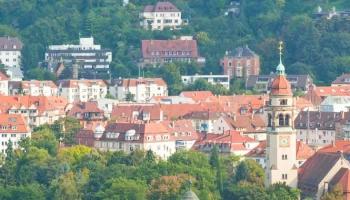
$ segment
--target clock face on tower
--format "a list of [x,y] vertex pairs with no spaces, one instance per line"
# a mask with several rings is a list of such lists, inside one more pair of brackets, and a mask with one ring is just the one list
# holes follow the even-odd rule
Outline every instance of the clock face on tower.
[[279,146],[282,147],[289,147],[290,145],[290,140],[289,136],[280,136],[279,139]]

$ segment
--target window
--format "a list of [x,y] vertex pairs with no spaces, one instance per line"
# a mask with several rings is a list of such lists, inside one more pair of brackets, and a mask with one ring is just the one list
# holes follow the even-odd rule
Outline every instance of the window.
[[272,127],[272,116],[269,112],[268,117],[268,127]]
[[287,105],[287,99],[281,99],[280,101],[280,105]]
[[279,114],[278,116],[279,120],[279,126],[284,126],[284,119],[283,114]]
[[287,160],[288,158],[287,159],[287,154],[282,154],[282,160]]
[[287,115],[286,114],[285,118],[284,122],[285,120],[284,124],[285,126],[289,126],[290,122],[289,124],[290,118],[290,117],[291,116]]
[[287,174],[282,174],[282,178],[283,180],[287,180]]

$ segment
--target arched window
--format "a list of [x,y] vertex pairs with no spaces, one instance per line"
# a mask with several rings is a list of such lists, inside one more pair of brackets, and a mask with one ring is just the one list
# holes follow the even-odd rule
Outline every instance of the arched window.
[[269,112],[268,117],[268,127],[271,127],[272,125],[272,116]]
[[284,118],[283,114],[279,114],[278,116],[279,120],[279,126],[284,126]]
[[285,126],[289,126],[290,125],[289,121],[290,123],[290,117],[291,116],[287,115],[285,117],[285,123],[284,121]]

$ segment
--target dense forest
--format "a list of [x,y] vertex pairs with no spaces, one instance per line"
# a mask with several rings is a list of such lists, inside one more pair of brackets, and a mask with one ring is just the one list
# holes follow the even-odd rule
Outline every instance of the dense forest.
[[11,141],[6,152],[8,157],[1,159],[0,178],[0,200],[41,200],[45,199],[62,200],[96,199],[101,200],[180,200],[184,193],[191,190],[202,200],[230,200],[234,199],[255,200],[298,200],[299,190],[292,189],[282,184],[276,184],[269,188],[264,188],[264,171],[254,160],[247,160],[241,161],[237,156],[230,156],[220,157],[216,147],[209,155],[192,151],[179,151],[171,156],[167,161],[158,160],[151,151],[146,152],[135,151],[128,155],[122,152],[100,152],[85,146],[78,145],[64,148],[59,148],[62,138],[66,144],[75,144],[70,140],[80,123],[73,119],[67,118],[61,120],[50,126],[46,125],[36,128],[32,135],[31,139],[25,139],[20,144],[22,149],[13,151]]
[[[204,73],[220,73],[219,60],[225,52],[238,46],[247,44],[261,56],[263,74],[272,72],[278,61],[276,48],[279,40],[284,40],[286,45],[285,58],[288,73],[299,74],[308,73],[314,77],[317,83],[326,84],[330,82],[338,75],[344,72],[349,72],[350,60],[350,20],[335,18],[331,20],[312,20],[312,14],[320,5],[325,10],[330,10],[334,5],[338,10],[350,9],[350,2],[346,0],[295,0],[291,1],[281,0],[241,0],[240,15],[232,17],[223,15],[231,0],[171,0],[177,7],[182,10],[184,18],[189,19],[189,25],[180,30],[148,31],[140,28],[138,16],[144,5],[157,2],[154,0],[131,0],[127,6],[123,7],[121,0],[0,0],[0,35],[19,36],[25,44],[23,52],[23,67],[27,78],[45,79],[49,76],[44,70],[38,70],[38,63],[43,59],[45,50],[49,44],[59,44],[73,42],[78,42],[79,35],[86,36],[94,36],[97,42],[113,50],[112,77],[121,77],[138,76],[137,63],[140,57],[140,39],[168,39],[181,35],[194,35],[199,42],[201,55],[207,58],[206,66],[202,68],[190,66],[177,66],[181,74]],[[152,69],[143,73],[148,76],[159,75],[159,71]]]

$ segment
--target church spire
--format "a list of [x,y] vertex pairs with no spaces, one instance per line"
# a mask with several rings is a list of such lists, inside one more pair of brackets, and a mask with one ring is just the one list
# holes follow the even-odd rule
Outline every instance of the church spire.
[[276,71],[277,75],[285,75],[285,68],[282,62],[282,57],[283,43],[281,40],[279,43],[279,49],[278,47],[279,51],[280,61],[278,67],[277,65]]

